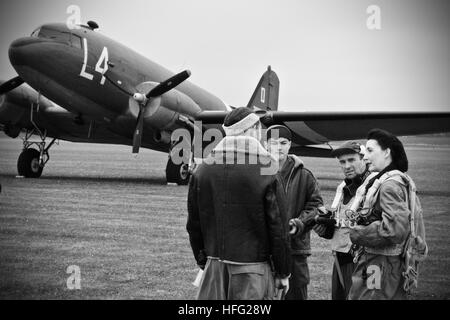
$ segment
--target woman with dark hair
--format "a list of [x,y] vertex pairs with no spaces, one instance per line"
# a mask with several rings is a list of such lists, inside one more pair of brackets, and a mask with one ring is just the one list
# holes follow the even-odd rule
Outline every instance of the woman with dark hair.
[[405,267],[404,259],[402,253],[410,232],[408,193],[407,177],[404,173],[408,170],[408,162],[404,148],[399,139],[388,132],[378,129],[369,131],[364,159],[368,165],[369,170],[373,172],[380,172],[365,187],[366,194],[361,203],[358,225],[353,228],[350,232],[351,241],[360,247],[360,254],[355,259],[357,263],[352,278],[352,286],[349,293],[348,299],[354,300],[359,299],[406,299],[407,294],[403,287],[404,279],[402,273]]
[[[384,172],[395,169],[400,171],[404,173],[408,171],[408,161],[403,145],[399,139],[395,136],[386,131],[378,129],[372,129],[368,134],[368,142],[366,147],[370,147],[371,151],[378,151],[383,152],[383,155],[380,157],[378,153],[374,154],[372,152],[371,156],[375,161],[380,160],[384,160],[385,162],[389,162],[388,166],[381,168],[379,167],[384,165],[379,162],[377,168],[374,167],[372,171],[380,171],[380,175],[384,169]],[[370,159],[366,158],[367,162],[371,164]]]

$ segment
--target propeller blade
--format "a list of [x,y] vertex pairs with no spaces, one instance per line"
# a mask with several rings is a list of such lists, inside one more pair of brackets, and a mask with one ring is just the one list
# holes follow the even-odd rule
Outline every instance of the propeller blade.
[[146,96],[147,100],[148,99],[152,97],[156,97],[161,95],[174,88],[184,81],[188,78],[190,77],[191,73],[189,70],[185,70],[162,82],[148,93]]
[[136,128],[134,132],[133,139],[133,146],[132,153],[135,154],[139,153],[139,149],[141,145],[142,137],[143,126],[144,116],[144,107],[140,104],[140,108],[137,121]]
[[0,85],[0,94],[3,94],[8,92],[16,88],[25,82],[24,81],[20,76],[18,76],[16,77],[11,79],[7,81]]

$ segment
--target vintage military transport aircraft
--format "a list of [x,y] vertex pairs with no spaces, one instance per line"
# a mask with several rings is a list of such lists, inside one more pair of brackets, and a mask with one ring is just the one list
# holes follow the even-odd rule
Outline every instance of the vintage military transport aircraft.
[[[44,167],[49,158],[49,149],[57,139],[78,142],[132,145],[132,153],[138,153],[140,146],[169,153],[166,171],[167,181],[185,185],[189,177],[189,163],[175,164],[172,160],[173,152],[180,152],[176,147],[180,140],[172,139],[173,130],[184,128],[192,132],[220,126],[225,116],[233,108],[212,94],[185,80],[191,75],[188,70],[175,74],[117,42],[97,32],[98,25],[91,20],[85,25],[70,28],[65,24],[45,24],[34,31],[31,36],[18,39],[10,45],[9,58],[19,76],[0,84],[0,126],[8,136],[15,138],[25,131],[23,150],[18,159],[18,173],[26,177],[40,177]],[[269,67],[260,80],[247,106],[258,114],[264,124],[283,123],[293,131],[293,153],[305,156],[329,157],[331,149],[314,146],[337,140],[364,138],[369,129],[376,127],[388,130],[398,135],[412,135],[450,131],[450,113],[400,112],[288,112],[278,111],[279,79]],[[40,139],[34,142],[31,136],[36,136]],[[197,120],[202,121],[200,129]]]

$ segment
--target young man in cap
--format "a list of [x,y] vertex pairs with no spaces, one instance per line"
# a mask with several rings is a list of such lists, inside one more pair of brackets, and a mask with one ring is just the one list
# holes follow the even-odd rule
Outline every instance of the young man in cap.
[[297,232],[291,237],[292,269],[292,275],[289,282],[290,289],[286,297],[287,300],[307,300],[307,286],[310,280],[307,258],[311,253],[310,240],[310,231],[314,223],[314,218],[318,213],[317,208],[323,206],[323,202],[317,181],[311,171],[305,168],[302,161],[297,156],[289,154],[292,137],[291,131],[287,127],[280,125],[275,125],[267,128],[267,142],[266,149],[279,160],[279,170],[287,197],[287,204],[288,220],[295,219]]
[[350,207],[354,199],[357,189],[360,187],[370,174],[363,159],[364,155],[364,147],[357,142],[353,141],[348,141],[332,151],[332,155],[336,157],[345,177],[344,181],[337,187],[335,197],[331,209],[335,224],[317,224],[314,228],[318,235],[325,238],[330,239],[332,252],[335,259],[334,261],[332,275],[332,300],[346,300],[352,283],[352,276],[355,266],[353,262],[352,248],[352,244],[349,236],[350,230],[346,212]]
[[252,299],[273,299],[277,288],[289,289],[288,279],[291,269],[288,223],[285,212],[286,201],[281,180],[276,172],[269,174],[264,170],[273,159],[260,143],[261,133],[261,125],[258,117],[247,108],[238,108],[229,113],[224,121],[223,128],[226,134],[204,162],[198,166],[190,179],[188,197],[188,214],[187,229],[192,249],[197,263],[204,270],[197,299],[243,300]]

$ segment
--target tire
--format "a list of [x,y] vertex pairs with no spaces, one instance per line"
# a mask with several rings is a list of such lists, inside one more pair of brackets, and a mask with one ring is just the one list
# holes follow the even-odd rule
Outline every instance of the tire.
[[39,164],[39,160],[40,152],[35,149],[30,148],[23,151],[20,155],[18,159],[17,167],[18,171],[18,174],[27,178],[38,178],[41,176],[43,169]]
[[188,168],[188,164],[181,164],[177,165],[173,163],[171,159],[169,158],[166,168],[166,179],[168,183],[176,183],[179,185],[186,185],[189,183],[190,175]]

